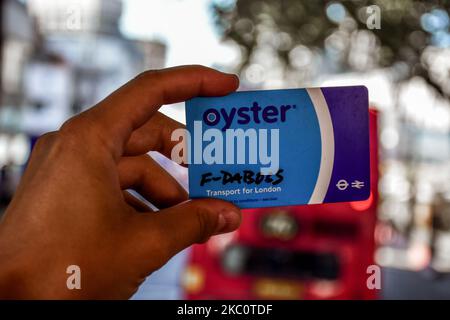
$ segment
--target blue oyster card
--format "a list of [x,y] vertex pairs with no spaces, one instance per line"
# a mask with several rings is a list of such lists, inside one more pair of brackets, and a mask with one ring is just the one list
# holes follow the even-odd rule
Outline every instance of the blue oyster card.
[[365,86],[347,86],[298,89],[248,91],[237,92],[221,97],[197,97],[186,102],[187,146],[184,159],[189,169],[189,193],[191,198],[212,197],[230,201],[242,208],[250,208],[355,201],[368,199],[370,191],[368,92]]

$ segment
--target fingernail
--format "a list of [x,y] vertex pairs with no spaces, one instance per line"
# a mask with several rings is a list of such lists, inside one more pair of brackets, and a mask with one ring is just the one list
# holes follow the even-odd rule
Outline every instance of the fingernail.
[[229,230],[231,226],[232,227],[238,224],[240,218],[238,213],[232,210],[224,210],[219,213],[218,217],[218,221],[216,231],[216,233],[220,233]]

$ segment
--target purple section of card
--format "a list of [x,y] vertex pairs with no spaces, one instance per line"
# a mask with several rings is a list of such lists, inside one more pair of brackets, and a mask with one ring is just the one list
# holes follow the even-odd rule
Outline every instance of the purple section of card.
[[366,200],[370,194],[370,165],[369,140],[368,95],[367,87],[361,86],[353,87],[327,88],[321,89],[329,108],[334,130],[335,148],[335,154],[333,171],[328,190],[324,202],[340,202],[344,196],[349,201]]

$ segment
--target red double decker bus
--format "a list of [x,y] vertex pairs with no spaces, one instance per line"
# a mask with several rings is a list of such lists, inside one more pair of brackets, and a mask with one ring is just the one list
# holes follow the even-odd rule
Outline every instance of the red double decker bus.
[[376,297],[375,291],[368,288],[367,283],[369,266],[374,264],[374,231],[378,198],[378,180],[377,113],[370,110],[371,194],[368,200],[343,203],[245,210],[241,227],[236,232],[211,238],[207,243],[193,246],[189,254],[188,262],[182,280],[185,298],[192,299],[372,299]]

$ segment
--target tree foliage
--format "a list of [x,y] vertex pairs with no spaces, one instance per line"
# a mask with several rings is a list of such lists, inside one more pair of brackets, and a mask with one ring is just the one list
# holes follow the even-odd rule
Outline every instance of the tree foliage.
[[[404,81],[416,76],[421,77],[445,97],[449,97],[450,93],[449,77],[450,69],[444,70],[439,66],[433,65],[439,55],[445,54],[449,58],[450,35],[449,30],[449,1],[379,0],[352,0],[331,2],[323,0],[238,0],[234,1],[216,1],[213,6],[217,25],[224,38],[236,42],[242,48],[243,60],[239,67],[242,71],[251,64],[256,52],[269,45],[286,70],[302,71],[302,65],[296,64],[296,57],[291,53],[296,47],[305,47],[332,62],[332,71],[365,71],[377,68],[395,68],[396,80]],[[381,29],[369,29],[367,20],[373,18],[373,10],[367,8],[374,5],[380,9]],[[264,41],[268,32],[272,34],[272,41]]]

